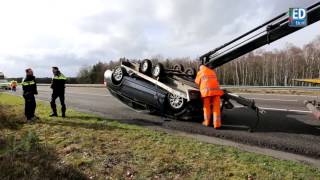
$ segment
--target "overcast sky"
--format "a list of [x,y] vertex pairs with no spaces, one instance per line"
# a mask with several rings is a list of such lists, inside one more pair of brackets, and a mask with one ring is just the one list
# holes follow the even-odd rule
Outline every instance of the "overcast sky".
[[[33,68],[37,76],[51,76],[51,66],[59,66],[66,76],[75,76],[81,66],[94,64],[99,61],[115,60],[121,57],[134,58],[146,58],[160,54],[164,57],[196,57],[218,46],[281,13],[287,11],[289,7],[306,7],[316,2],[316,0],[191,0],[26,0],[0,0],[0,71],[11,77],[24,76],[24,69],[29,67]],[[287,42],[302,46],[310,41],[320,34],[320,26],[319,22],[266,47],[270,49],[283,48]]]

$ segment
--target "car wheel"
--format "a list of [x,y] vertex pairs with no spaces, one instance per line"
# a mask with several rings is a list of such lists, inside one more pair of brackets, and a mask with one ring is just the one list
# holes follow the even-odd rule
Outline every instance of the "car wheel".
[[183,110],[183,109],[185,105],[185,100],[184,98],[170,93],[168,96],[168,102],[170,109],[174,111],[174,112],[178,112],[182,110]]
[[141,72],[148,75],[151,73],[152,65],[152,64],[151,60],[147,59],[146,59],[142,61],[140,65],[140,72]]
[[195,78],[196,76],[196,69],[194,68],[188,68],[187,70],[186,68],[185,74],[191,77],[191,78]]
[[126,71],[125,68],[119,66],[115,68],[112,74],[112,80],[114,84],[119,84],[122,80],[125,75],[126,75]]
[[162,75],[164,70],[164,66],[160,63],[159,63],[153,67],[152,72],[152,77],[154,78],[158,78]]
[[175,64],[173,68],[174,70],[180,72],[184,72],[184,66],[181,64]]

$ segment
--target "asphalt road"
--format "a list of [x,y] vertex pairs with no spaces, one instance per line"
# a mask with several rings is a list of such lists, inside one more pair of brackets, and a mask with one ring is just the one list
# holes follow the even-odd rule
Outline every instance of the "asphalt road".
[[[187,121],[169,120],[155,116],[150,115],[145,112],[138,112],[129,108],[110,95],[106,88],[92,88],[68,87],[66,91],[66,100],[67,106],[86,112],[96,113],[109,119],[118,120],[125,123],[134,124],[154,128],[172,130],[194,134],[195,136],[200,135],[211,136],[251,145],[299,154],[320,160],[320,121],[315,121],[313,115],[303,106],[303,101],[307,99],[315,99],[318,97],[312,96],[282,95],[264,94],[238,94],[242,96],[255,99],[258,106],[266,110],[266,114],[262,116],[258,129],[252,133],[248,132],[248,126],[252,125],[255,121],[256,117],[254,112],[239,105],[234,109],[225,111],[223,117],[223,128],[219,130],[209,127],[202,126],[201,123],[194,121],[193,122]],[[50,87],[39,87],[39,95],[36,97],[41,100],[49,101],[51,93]]]

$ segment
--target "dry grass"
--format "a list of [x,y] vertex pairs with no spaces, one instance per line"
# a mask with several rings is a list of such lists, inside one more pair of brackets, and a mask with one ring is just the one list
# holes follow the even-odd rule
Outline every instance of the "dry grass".
[[0,126],[0,130],[3,129],[7,128],[12,129],[19,129],[24,122],[25,122],[24,119],[23,115],[19,112],[21,112],[21,109],[17,108],[13,108],[13,107],[9,105],[5,106],[0,104],[0,117],[1,121]]

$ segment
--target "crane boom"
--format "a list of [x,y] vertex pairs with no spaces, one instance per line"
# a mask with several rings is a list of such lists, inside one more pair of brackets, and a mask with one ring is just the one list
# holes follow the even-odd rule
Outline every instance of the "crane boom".
[[[268,21],[246,33],[219,47],[201,56],[200,59],[201,63],[211,68],[216,68],[225,64],[245,54],[265,45],[273,42],[297,31],[304,27],[289,27],[289,18],[287,13],[283,13]],[[305,27],[311,25],[312,24],[320,20],[320,1],[311,6],[306,9],[307,13],[307,21],[308,23]]]

